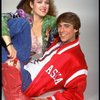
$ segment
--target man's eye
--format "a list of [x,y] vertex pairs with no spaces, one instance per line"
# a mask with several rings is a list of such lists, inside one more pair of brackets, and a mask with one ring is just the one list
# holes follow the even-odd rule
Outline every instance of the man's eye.
[[60,25],[56,26],[59,28],[62,26]]
[[63,26],[65,26],[66,27],[67,29],[70,25],[67,24]]

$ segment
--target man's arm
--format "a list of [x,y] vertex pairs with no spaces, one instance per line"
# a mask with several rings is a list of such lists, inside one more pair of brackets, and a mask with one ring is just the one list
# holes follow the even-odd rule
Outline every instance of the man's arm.
[[61,93],[60,92],[56,92],[53,96],[49,97],[48,96],[48,100],[84,100],[84,95],[83,97],[84,93],[84,92],[86,88],[86,75],[81,75],[79,76],[75,79],[70,82],[70,83],[65,86],[65,90]]

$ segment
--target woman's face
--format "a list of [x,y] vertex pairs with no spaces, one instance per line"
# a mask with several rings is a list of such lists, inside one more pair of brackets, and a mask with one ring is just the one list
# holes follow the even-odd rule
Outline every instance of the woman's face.
[[49,7],[49,0],[34,0],[34,2],[30,4],[31,7],[33,11],[33,13],[41,17],[43,17],[48,13]]

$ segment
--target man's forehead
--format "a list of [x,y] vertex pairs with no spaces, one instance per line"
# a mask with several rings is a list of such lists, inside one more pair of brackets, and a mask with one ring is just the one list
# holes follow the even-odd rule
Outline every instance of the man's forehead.
[[59,25],[73,25],[71,23],[65,22],[60,22]]

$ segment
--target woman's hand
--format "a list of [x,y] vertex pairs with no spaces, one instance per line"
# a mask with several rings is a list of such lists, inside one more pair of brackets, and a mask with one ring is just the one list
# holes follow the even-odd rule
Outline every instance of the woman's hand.
[[10,44],[7,48],[8,52],[8,57],[12,60],[14,60],[16,57],[17,56],[17,52],[12,43],[11,46]]
[[16,58],[17,54],[17,52],[12,43],[11,40],[10,36],[4,35],[6,36],[2,36],[3,39],[6,45],[8,52],[8,57],[12,60],[14,60]]

